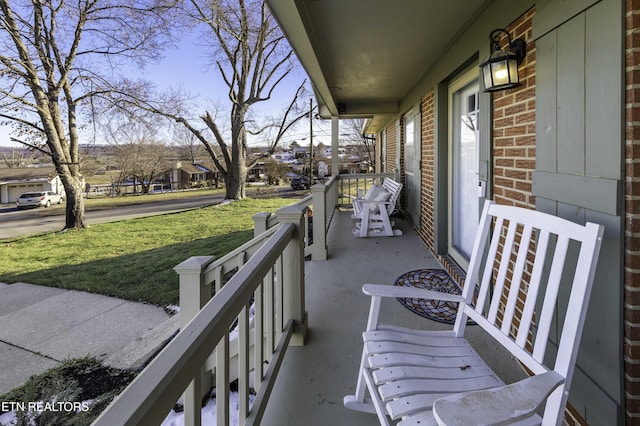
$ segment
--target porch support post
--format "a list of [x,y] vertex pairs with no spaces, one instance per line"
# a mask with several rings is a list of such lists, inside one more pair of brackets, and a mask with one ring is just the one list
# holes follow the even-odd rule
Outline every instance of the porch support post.
[[316,184],[311,187],[313,208],[313,220],[312,225],[313,233],[312,256],[312,260],[327,260],[326,228],[327,216],[326,186],[322,184]]
[[253,216],[254,224],[254,237],[255,237],[267,231],[267,222],[272,213],[269,212],[260,212]]
[[336,116],[331,116],[331,144],[332,148],[331,163],[331,174],[335,176],[339,174],[339,159],[338,155],[339,149],[339,118]]
[[[174,269],[179,276],[179,300],[180,306],[179,321],[181,331],[193,319],[205,304],[210,300],[212,291],[210,286],[203,281],[203,271],[214,260],[216,256],[194,256],[177,265]],[[204,364],[199,374],[190,383],[183,394],[184,410],[184,426],[201,425],[202,396],[212,388],[212,377],[210,372],[206,372]]]
[[299,207],[287,206],[275,211],[281,224],[292,223],[296,228],[292,239],[282,253],[283,273],[282,279],[283,287],[283,308],[284,324],[291,318],[295,323],[295,329],[290,342],[291,346],[303,346],[307,331],[307,313],[305,309],[305,289],[304,266],[304,222],[303,212]]

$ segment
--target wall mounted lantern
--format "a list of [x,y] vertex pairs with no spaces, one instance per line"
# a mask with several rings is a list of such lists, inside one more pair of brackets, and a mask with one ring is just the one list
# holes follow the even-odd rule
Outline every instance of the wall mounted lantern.
[[[526,42],[521,39],[512,40],[508,31],[504,29],[495,29],[490,33],[491,53],[489,57],[484,61],[480,65],[482,72],[485,87],[484,91],[489,92],[516,87],[520,85],[518,71],[518,67],[522,62],[526,54]],[[504,51],[500,48],[499,39],[500,34],[507,34],[508,45]]]

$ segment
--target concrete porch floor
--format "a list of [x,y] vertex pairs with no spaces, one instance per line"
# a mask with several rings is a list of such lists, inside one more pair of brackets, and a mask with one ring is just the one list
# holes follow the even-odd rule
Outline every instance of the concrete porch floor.
[[[361,335],[366,325],[370,299],[361,292],[363,283],[392,284],[399,275],[415,269],[442,268],[407,222],[396,219],[396,227],[403,230],[404,235],[396,237],[354,238],[351,233],[353,226],[349,212],[336,212],[328,232],[329,259],[325,261],[313,261],[308,263],[306,274],[306,307],[309,317],[309,332],[304,347],[289,347],[261,425],[369,425],[378,423],[375,415],[348,410],[342,404],[342,396],[354,393],[362,346]],[[467,330],[467,337],[505,382],[509,383],[527,377],[510,355],[487,339],[478,327],[470,326]],[[383,301],[381,313],[382,322],[426,329],[447,328],[451,326],[426,319],[411,312],[394,299]]]

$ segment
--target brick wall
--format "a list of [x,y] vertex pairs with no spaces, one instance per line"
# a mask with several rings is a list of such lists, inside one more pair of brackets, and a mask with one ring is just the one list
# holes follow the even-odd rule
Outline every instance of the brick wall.
[[435,251],[435,238],[434,234],[435,224],[435,220],[434,216],[435,210],[435,196],[434,189],[435,179],[434,175],[435,169],[435,107],[434,103],[435,97],[433,90],[422,98],[421,103],[421,182],[421,225],[418,232],[422,239],[433,252]]
[[385,165],[387,173],[392,172],[396,166],[397,152],[397,134],[396,130],[397,126],[395,120],[385,127],[386,133],[386,154]]
[[532,38],[532,20],[536,9],[531,9],[507,28],[511,34],[512,39],[521,38],[527,42],[527,53],[525,59],[518,69],[522,86],[509,90],[494,92],[493,119],[493,190],[494,198],[497,203],[535,209],[535,198],[531,192],[532,175],[535,168],[535,46]]
[[626,123],[625,150],[625,209],[624,300],[624,360],[626,424],[637,424],[640,419],[640,225],[640,57],[640,0],[626,0],[626,28],[625,45],[626,56],[625,70],[626,82],[625,119]]

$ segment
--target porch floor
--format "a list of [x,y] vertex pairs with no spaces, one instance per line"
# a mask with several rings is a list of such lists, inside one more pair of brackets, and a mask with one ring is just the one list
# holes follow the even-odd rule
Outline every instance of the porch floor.
[[[346,211],[335,214],[328,233],[329,259],[325,261],[312,261],[307,263],[306,278],[306,306],[309,329],[304,347],[289,347],[261,424],[278,426],[291,425],[369,425],[377,423],[376,415],[352,411],[343,407],[343,396],[354,392],[362,345],[361,335],[366,325],[370,299],[361,292],[362,283],[392,284],[398,276],[411,270],[442,267],[415,232],[406,222],[396,219],[396,227],[403,230],[404,235],[395,237],[355,238],[351,233],[353,226],[350,216],[351,212]],[[526,376],[507,352],[486,339],[479,327],[469,326],[466,333],[469,340],[503,380],[510,383]],[[385,300],[382,305],[381,318],[383,322],[427,329],[447,328],[451,326],[426,319],[411,312],[395,300]]]

